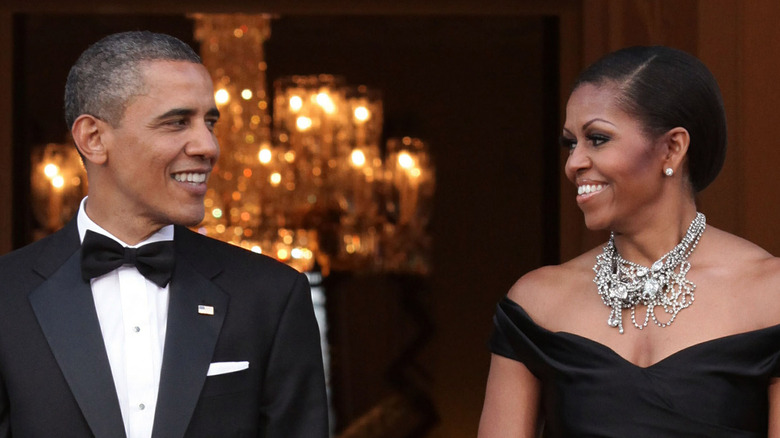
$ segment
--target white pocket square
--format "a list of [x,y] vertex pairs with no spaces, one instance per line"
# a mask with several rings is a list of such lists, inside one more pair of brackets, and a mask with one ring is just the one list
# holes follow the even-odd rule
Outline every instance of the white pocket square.
[[215,362],[210,364],[207,374],[207,376],[212,376],[236,372],[248,369],[249,365],[249,361],[236,361],[232,362]]

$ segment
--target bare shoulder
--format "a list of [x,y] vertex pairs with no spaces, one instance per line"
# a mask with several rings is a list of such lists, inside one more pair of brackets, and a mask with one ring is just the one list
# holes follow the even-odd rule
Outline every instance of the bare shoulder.
[[539,323],[543,323],[552,313],[558,312],[563,308],[569,308],[583,296],[583,291],[595,290],[593,268],[596,256],[602,250],[601,245],[567,262],[557,265],[545,266],[529,272],[523,276],[513,285],[508,294],[509,298],[520,305],[535,320]]
[[755,305],[754,318],[756,325],[772,325],[780,323],[780,258],[774,256],[759,246],[745,239],[715,228],[708,227],[706,243],[702,238],[701,253],[701,264],[695,264],[704,268],[705,281],[710,281],[713,289],[721,288],[725,298],[741,303],[750,303]]
[[727,268],[728,272],[732,270],[746,274],[750,274],[749,278],[774,278],[780,281],[780,258],[774,256],[759,246],[743,238],[713,227],[708,227],[706,245],[703,252],[705,253],[703,262],[708,266]]

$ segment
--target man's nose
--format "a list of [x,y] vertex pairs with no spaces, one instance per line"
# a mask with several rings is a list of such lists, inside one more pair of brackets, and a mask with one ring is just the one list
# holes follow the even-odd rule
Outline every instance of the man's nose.
[[188,144],[186,149],[186,153],[191,156],[197,156],[212,162],[215,162],[219,155],[219,146],[216,138],[212,130],[204,123],[194,129],[193,135]]

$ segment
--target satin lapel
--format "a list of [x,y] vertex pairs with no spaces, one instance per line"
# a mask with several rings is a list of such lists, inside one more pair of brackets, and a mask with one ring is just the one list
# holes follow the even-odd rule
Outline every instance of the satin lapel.
[[[66,380],[94,435],[100,437],[109,436],[114,437],[125,436],[124,425],[92,295],[90,285],[82,279],[80,272],[80,250],[77,250],[37,288],[28,297],[49,345]],[[37,270],[42,273],[52,268],[48,266]]]
[[80,243],[77,225],[77,220],[75,217],[68,223],[61,230],[46,238],[48,242],[38,258],[33,265],[33,270],[45,279],[54,274],[80,247]]
[[[187,251],[181,247],[187,244],[176,236],[177,256],[176,265],[170,287],[170,295],[166,338],[157,407],[152,438],[184,437],[203,387],[229,302],[229,296],[210,281],[218,270],[212,269],[200,269],[189,262],[181,253]],[[215,315],[199,314],[198,305],[212,306]],[[198,248],[191,248],[197,254]]]

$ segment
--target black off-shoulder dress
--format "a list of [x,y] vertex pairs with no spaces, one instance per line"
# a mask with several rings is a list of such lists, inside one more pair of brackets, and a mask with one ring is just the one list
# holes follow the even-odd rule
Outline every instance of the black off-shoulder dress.
[[624,359],[607,346],[575,334],[549,331],[537,325],[519,305],[505,297],[498,305],[494,319],[495,330],[490,342],[491,350],[496,354],[522,362],[542,383],[542,411],[545,438],[614,437],[650,438],[667,437],[737,438],[766,438],[768,425],[768,387],[772,378],[780,376],[780,325],[712,340],[688,347],[648,367],[639,367]]

